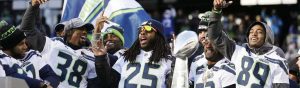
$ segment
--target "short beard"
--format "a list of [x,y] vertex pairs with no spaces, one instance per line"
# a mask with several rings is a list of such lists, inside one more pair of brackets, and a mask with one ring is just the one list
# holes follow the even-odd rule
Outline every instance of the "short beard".
[[110,54],[114,54],[119,50],[122,48],[110,48],[112,49],[108,49],[107,52]]
[[20,59],[24,58],[25,55],[20,54],[16,52],[17,51],[13,49],[9,52],[11,52],[13,58],[14,57],[16,59]]
[[150,40],[147,45],[146,47],[142,48],[143,50],[148,51],[153,50],[154,44],[155,46],[155,41],[157,37],[156,35],[155,38],[151,39]]
[[216,52],[212,57],[206,57],[206,58],[208,61],[217,62],[223,58],[223,55],[217,51]]

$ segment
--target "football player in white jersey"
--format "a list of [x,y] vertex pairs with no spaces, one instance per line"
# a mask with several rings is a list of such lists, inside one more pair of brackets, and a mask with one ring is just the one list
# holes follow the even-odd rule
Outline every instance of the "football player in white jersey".
[[[199,29],[197,30],[202,31],[199,37],[202,37],[199,40],[204,47],[204,52],[202,55],[198,55],[193,61],[190,68],[189,78],[191,86],[195,88],[203,88],[207,87],[216,88],[235,88],[235,74],[234,65],[218,51],[217,50],[214,46],[212,46],[211,42],[205,37],[208,26],[208,23],[203,21],[200,21]],[[204,34],[204,39],[203,37]]]
[[[111,69],[107,63],[107,59],[103,58],[96,60],[96,64],[102,64],[104,68],[98,70],[103,70],[97,74],[104,74],[110,72],[114,77],[110,79],[108,78],[102,80],[105,80],[113,82],[107,85],[108,88],[116,87],[117,84],[119,88],[141,88],[145,87],[154,88],[166,88],[168,83],[172,83],[167,79],[172,76],[168,76],[171,71],[171,62],[172,64],[171,58],[172,58],[170,50],[168,47],[163,34],[163,27],[161,23],[155,20],[151,20],[144,22],[139,28],[139,36],[132,46],[132,47],[128,49],[122,57],[118,59],[118,61],[112,66],[113,70],[106,70]],[[102,53],[97,55],[102,55],[103,57],[107,53]],[[117,73],[117,75],[114,75],[113,71]],[[100,78],[105,78],[104,76]],[[102,76],[104,75],[97,75]]]
[[222,30],[222,25],[220,20],[221,18],[221,9],[229,5],[225,0],[214,0],[214,7],[212,12],[205,13],[209,19],[210,25],[209,23],[208,36],[210,41],[214,41],[212,43],[226,58],[230,59],[235,64],[236,76],[236,87],[241,88],[289,88],[288,69],[286,63],[286,59],[283,58],[284,56],[283,50],[273,45],[274,43],[274,36],[269,26],[264,23],[260,22],[255,22],[248,28],[247,33],[247,43],[243,44],[242,46],[236,45],[236,43],[229,38]]
[[[5,21],[1,21],[0,24],[1,25],[0,30],[1,39],[0,40],[2,48],[2,50],[0,50],[0,61],[3,66],[6,73],[9,76],[15,73],[23,74],[34,79],[40,80],[44,80],[44,81],[49,83],[50,81],[50,86],[57,87],[59,83],[59,78],[54,72],[50,66],[45,62],[37,51],[31,50],[28,51],[28,48],[25,41],[26,37],[24,33],[18,29],[11,25],[8,25]],[[35,82],[33,81],[29,81],[25,80],[29,83]],[[30,87],[35,87],[31,84],[29,84]]]
[[[53,40],[45,36],[34,29],[35,17],[38,13],[39,7],[36,7],[29,9],[25,12],[24,19],[22,19],[22,23],[20,27],[25,32],[28,37],[28,43],[32,49],[40,51],[43,59],[47,61],[47,62],[58,76],[60,77],[60,85],[57,87],[66,88],[72,88],[74,87],[79,88],[94,87],[99,84],[93,83],[97,76],[95,71],[94,58],[93,54],[86,53],[88,50],[79,50],[80,49],[85,45],[86,33],[87,30],[93,30],[93,25],[88,23],[84,23],[81,19],[77,18],[71,19],[65,26],[65,31],[64,42],[57,40]],[[74,51],[78,49],[79,51]]]

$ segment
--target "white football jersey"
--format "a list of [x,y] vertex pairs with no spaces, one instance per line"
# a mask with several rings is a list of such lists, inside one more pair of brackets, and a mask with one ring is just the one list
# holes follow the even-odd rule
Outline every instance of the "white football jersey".
[[1,63],[0,66],[0,77],[5,77],[6,75],[4,70]]
[[262,88],[260,87],[267,88],[271,88],[273,83],[285,83],[289,84],[288,73],[288,69],[286,64],[286,60],[278,55],[275,50],[278,47],[273,46],[273,49],[271,50],[267,53],[263,55],[256,55],[249,51],[249,52],[243,47],[236,45],[236,48],[233,54],[231,61],[235,64],[236,74],[236,84],[237,88]]
[[205,87],[214,88],[222,88],[235,84],[235,72],[233,63],[230,63],[230,61],[228,59],[224,58],[216,63],[214,66],[209,69],[207,65],[207,61],[208,62],[204,55],[204,54],[201,55],[196,57],[195,61],[193,61],[190,68],[189,79],[189,80],[194,82],[194,88],[207,88]]
[[118,50],[116,53],[113,54],[113,55],[119,58],[122,57],[122,56],[125,52],[127,50],[123,49]]
[[27,75],[25,71],[25,69],[24,71],[21,67],[22,64],[21,61],[17,60],[14,58],[6,54],[1,50],[0,51],[0,61],[3,67],[4,68],[8,68],[12,70],[13,71],[18,72],[16,73]]
[[27,76],[32,78],[42,80],[40,77],[39,71],[45,66],[47,65],[46,60],[43,60],[40,53],[37,51],[31,50],[27,52],[26,51],[26,56],[22,59],[18,60],[21,61],[20,67],[21,65],[21,67],[25,72]]
[[172,61],[170,60],[163,60],[158,63],[156,63],[148,64],[150,56],[152,55],[152,52],[151,51],[147,52],[142,50],[141,51],[139,55],[137,55],[136,61],[133,63],[128,62],[130,61],[125,61],[124,57],[119,58],[115,64],[114,63],[113,69],[114,69],[121,74],[121,76],[119,84],[119,88],[142,88],[146,87],[151,88],[166,88],[166,75],[171,72],[171,65]]
[[55,40],[51,40],[50,38],[46,37],[46,41],[45,46],[42,52],[41,53],[44,59],[46,59],[48,64],[49,64],[54,71],[60,78],[61,82],[59,86],[61,88],[79,88],[86,88],[87,86],[87,79],[95,78],[97,76],[96,74],[94,62],[94,55],[87,54],[82,50],[76,51],[62,43],[61,41]]

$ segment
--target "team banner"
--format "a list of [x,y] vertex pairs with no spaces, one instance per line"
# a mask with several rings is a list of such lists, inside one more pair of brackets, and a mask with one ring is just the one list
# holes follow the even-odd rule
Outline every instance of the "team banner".
[[145,21],[150,19],[151,18],[143,8],[137,1],[133,0],[64,0],[64,4],[62,13],[62,17],[61,21],[65,21],[78,17],[87,22],[91,23],[95,25],[96,20],[104,10],[104,16],[108,17],[110,21],[117,23],[122,27],[124,28],[125,47],[130,47],[133,43],[137,37],[138,31],[137,29],[140,24]]

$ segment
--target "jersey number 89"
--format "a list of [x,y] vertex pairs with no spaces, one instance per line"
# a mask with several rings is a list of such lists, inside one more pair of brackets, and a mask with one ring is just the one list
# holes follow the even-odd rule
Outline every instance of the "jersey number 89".
[[[251,88],[259,88],[264,86],[266,82],[270,68],[268,65],[263,63],[259,62],[254,63],[254,62],[253,58],[245,56],[242,59],[241,68],[242,66],[242,71],[238,74],[237,83],[241,85],[246,86],[248,83],[251,75],[251,71],[249,74],[250,69],[253,67],[254,64],[254,68],[252,73],[255,78],[259,80],[259,84],[253,84],[252,83]],[[261,68],[262,71],[262,74],[260,74],[261,72],[259,72]]]

